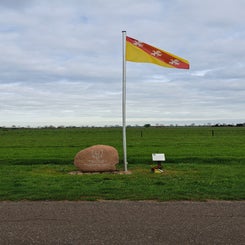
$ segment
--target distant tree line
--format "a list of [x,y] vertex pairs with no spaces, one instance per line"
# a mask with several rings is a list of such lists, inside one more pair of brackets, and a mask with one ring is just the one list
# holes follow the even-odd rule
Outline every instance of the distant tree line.
[[[192,123],[188,125],[181,126],[177,124],[173,125],[174,124],[166,125],[160,124],[152,125],[148,123],[143,125],[144,126],[137,125],[131,126],[133,125],[127,125],[127,127],[142,127],[146,128],[153,127],[208,127],[245,127],[245,121],[244,123],[230,124],[222,123],[210,124],[212,123],[204,124],[199,125],[201,124],[195,125],[197,124]],[[0,129],[25,129],[31,128],[40,129],[56,129],[75,128],[117,128],[122,127],[119,125],[115,125],[95,126],[52,126],[54,125],[35,127],[27,126],[25,127],[13,125],[10,127],[0,126]]]
[[236,123],[238,124],[233,125],[235,124],[217,124],[211,126],[213,127],[245,127],[245,123]]

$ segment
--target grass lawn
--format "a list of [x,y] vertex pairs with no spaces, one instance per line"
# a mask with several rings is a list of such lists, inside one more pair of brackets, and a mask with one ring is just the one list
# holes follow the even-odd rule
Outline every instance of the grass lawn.
[[[245,200],[244,186],[245,182],[245,128],[173,127],[168,128],[129,128],[127,133],[128,143],[128,156],[130,175],[107,174],[77,175],[70,175],[69,172],[76,170],[73,164],[73,158],[78,151],[94,144],[106,144],[111,145],[118,149],[121,160],[118,169],[123,170],[122,159],[121,129],[116,128],[72,129],[0,129],[0,200],[98,200],[102,199],[111,200],[125,199],[130,200],[157,200],[161,201],[174,200],[207,200],[211,199],[222,200]],[[151,156],[152,152],[163,152],[167,155],[163,174],[154,174],[150,172],[151,162]]]

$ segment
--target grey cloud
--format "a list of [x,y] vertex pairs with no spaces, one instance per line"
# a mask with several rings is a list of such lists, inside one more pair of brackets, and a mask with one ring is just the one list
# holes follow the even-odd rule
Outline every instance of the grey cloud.
[[129,124],[150,122],[154,123],[193,120],[238,119],[244,118],[244,74],[245,59],[244,42],[245,32],[242,25],[244,1],[222,1],[222,8],[216,8],[214,1],[195,2],[190,0],[158,1],[106,1],[72,0],[68,1],[17,1],[2,1],[0,28],[0,47],[1,51],[0,64],[0,124],[12,124],[33,122],[37,125],[42,123],[87,125],[121,124],[121,89],[122,61],[121,30],[127,30],[128,35],[188,59],[192,65],[190,70],[165,69],[151,64],[127,63],[127,115]]
[[30,6],[30,4],[34,1],[32,0],[1,0],[0,3],[0,7],[3,7],[13,9],[20,9],[24,8],[28,6]]

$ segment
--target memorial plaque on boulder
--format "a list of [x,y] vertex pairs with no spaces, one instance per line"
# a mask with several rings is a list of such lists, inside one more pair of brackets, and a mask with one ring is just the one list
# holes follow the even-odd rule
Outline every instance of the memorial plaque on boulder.
[[84,149],[77,153],[74,160],[74,164],[80,171],[85,172],[102,172],[113,171],[117,170],[115,165],[119,163],[119,157],[118,152],[114,147],[106,145],[95,145]]

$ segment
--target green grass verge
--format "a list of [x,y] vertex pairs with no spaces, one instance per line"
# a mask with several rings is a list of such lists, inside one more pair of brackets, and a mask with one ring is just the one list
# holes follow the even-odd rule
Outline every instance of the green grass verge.
[[130,167],[132,174],[128,175],[108,174],[102,174],[70,175],[69,172],[76,169],[70,165],[55,165],[51,164],[41,165],[22,165],[10,166],[6,165],[2,167],[0,177],[1,181],[0,190],[0,200],[98,200],[102,199],[107,200],[117,200],[121,199],[132,200],[156,200],[160,201],[179,200],[195,200],[202,201],[210,199],[221,200],[244,200],[245,196],[244,185],[244,167],[240,164],[225,165],[211,164],[188,164],[164,164],[164,174],[157,174],[151,173],[149,165],[135,165]]
[[[120,128],[46,129],[0,129],[0,200],[98,200],[102,199],[109,200],[125,199],[130,200],[157,200],[161,201],[176,200],[206,200],[210,199],[221,200],[245,200],[245,194],[245,150],[245,128],[239,128],[183,127],[178,127],[152,128],[127,128],[129,170],[133,173],[129,175],[104,174],[84,175],[68,175],[70,171],[76,170],[73,164],[73,159],[76,153],[86,147],[96,144],[106,144],[114,146],[118,150],[121,163],[118,168],[122,170],[122,133]],[[151,156],[155,152],[164,152],[167,159],[163,174],[154,174],[150,172]]]

